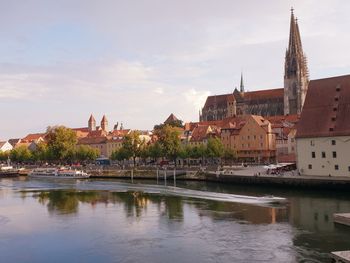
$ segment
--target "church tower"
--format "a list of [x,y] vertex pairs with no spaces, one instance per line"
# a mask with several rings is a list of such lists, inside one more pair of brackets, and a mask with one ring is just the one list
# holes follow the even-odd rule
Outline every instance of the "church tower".
[[88,121],[88,127],[89,131],[95,131],[96,129],[96,121],[92,114],[91,115]]
[[294,16],[293,9],[292,7],[291,12],[289,43],[285,57],[284,89],[284,114],[300,114],[303,106],[308,86],[309,78],[308,73],[307,60],[305,55],[303,52],[300,35],[297,19]]
[[101,129],[106,132],[108,132],[108,123],[107,119],[105,115],[103,115],[103,117],[101,121]]

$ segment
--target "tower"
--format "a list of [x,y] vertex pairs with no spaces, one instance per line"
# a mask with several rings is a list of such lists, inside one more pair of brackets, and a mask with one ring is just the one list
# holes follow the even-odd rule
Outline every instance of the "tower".
[[88,122],[88,127],[89,131],[93,131],[96,130],[96,121],[92,114],[91,114],[89,119]]
[[243,77],[243,73],[241,73],[240,88],[240,92],[243,93],[244,93],[244,88]]
[[101,129],[106,132],[108,132],[108,123],[107,119],[105,115],[103,115],[103,117],[101,121]]
[[285,57],[284,89],[284,114],[300,114],[303,106],[307,90],[309,80],[308,75],[307,59],[303,52],[300,35],[297,19],[295,19],[293,9],[292,7],[291,12],[289,43]]

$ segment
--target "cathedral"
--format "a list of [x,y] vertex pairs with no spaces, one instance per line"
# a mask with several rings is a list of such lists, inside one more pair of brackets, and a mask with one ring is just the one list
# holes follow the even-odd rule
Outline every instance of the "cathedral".
[[245,92],[243,77],[241,74],[240,88],[233,91],[233,93],[220,95],[209,96],[206,101],[204,106],[199,114],[200,121],[221,120],[230,117],[248,114],[264,116],[270,116],[296,114],[300,114],[303,106],[307,90],[309,80],[307,62],[306,56],[303,52],[298,23],[295,17],[292,8],[291,13],[289,43],[286,52],[284,70],[284,88]]

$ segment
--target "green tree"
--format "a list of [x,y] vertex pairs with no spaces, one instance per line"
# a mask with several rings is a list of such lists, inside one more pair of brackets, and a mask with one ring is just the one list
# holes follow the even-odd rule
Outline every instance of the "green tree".
[[136,131],[132,131],[131,133],[126,135],[123,140],[122,147],[123,148],[128,152],[133,159],[133,164],[135,168],[136,165],[136,158],[141,156],[141,152],[143,147],[145,143],[145,141],[140,139],[140,132]]
[[13,161],[22,163],[23,162],[27,162],[32,160],[32,154],[30,150],[24,145],[17,147],[13,149],[10,153],[10,159]]
[[225,148],[224,152],[223,157],[225,160],[226,161],[231,161],[231,162],[235,159],[237,158],[237,152],[234,150],[230,148]]
[[113,160],[122,161],[130,159],[132,157],[131,152],[130,152],[124,148],[123,147],[117,150],[112,153],[111,158]]
[[162,147],[163,148],[165,157],[174,161],[174,162],[176,166],[176,158],[178,157],[180,149],[180,133],[178,129],[178,128],[170,126],[171,125],[166,125],[159,129],[160,130],[155,130],[156,135],[158,136],[159,142]]
[[45,161],[50,160],[47,144],[43,142],[42,142],[38,144],[36,148],[32,153],[32,157],[34,161]]
[[57,126],[55,127],[50,127],[48,128],[46,137],[49,155],[51,157],[55,160],[62,161],[67,160],[72,157],[72,152],[73,154],[77,141],[76,133],[72,130],[63,126]]
[[212,159],[212,160],[215,158],[222,158],[224,154],[225,151],[224,146],[220,139],[216,137],[214,138],[209,138],[208,141],[206,149],[206,153],[205,156]]
[[163,157],[163,150],[161,145],[158,141],[150,145],[148,151],[149,149],[149,157],[153,159],[156,162],[158,158]]
[[75,159],[82,162],[87,161],[92,161],[96,159],[99,155],[99,151],[96,149],[92,147],[85,145],[80,145],[75,148]]
[[4,152],[0,151],[0,161],[6,161],[8,159],[10,155],[10,151],[8,151]]

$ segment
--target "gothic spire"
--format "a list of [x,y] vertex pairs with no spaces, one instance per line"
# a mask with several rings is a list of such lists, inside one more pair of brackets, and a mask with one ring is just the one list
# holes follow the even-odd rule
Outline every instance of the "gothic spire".
[[244,93],[244,88],[243,77],[243,73],[241,72],[240,88],[240,92],[243,93]]

